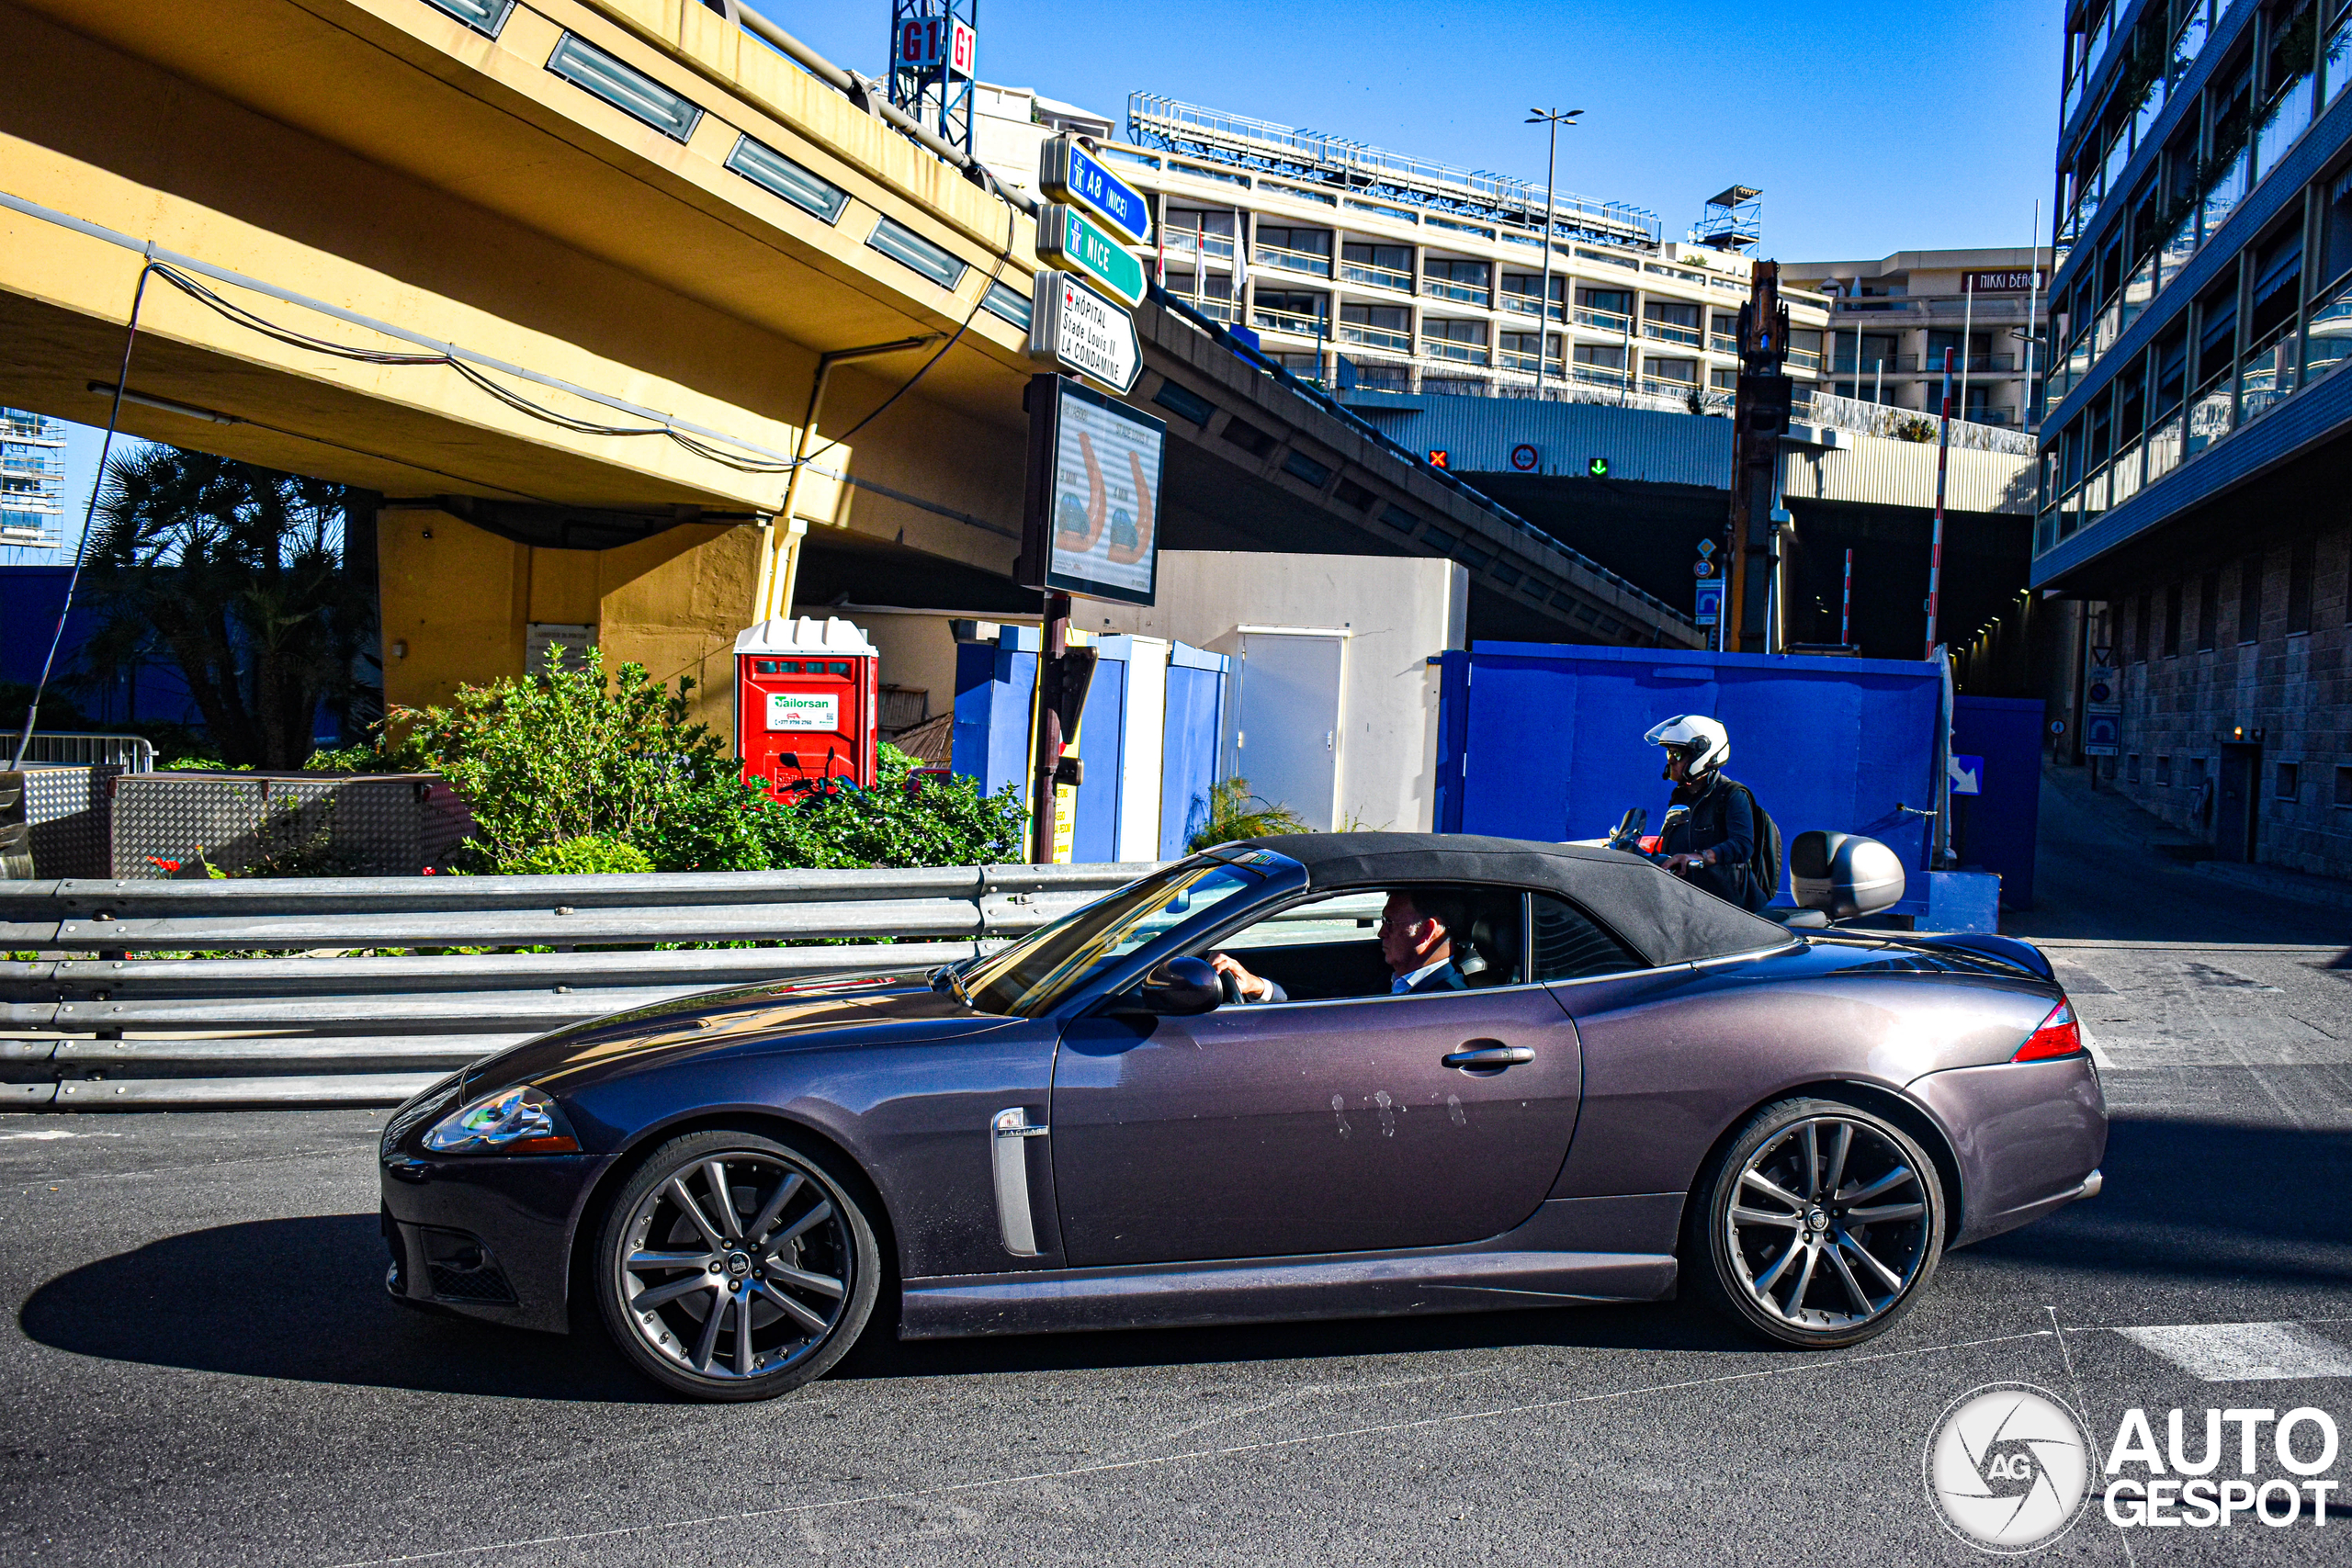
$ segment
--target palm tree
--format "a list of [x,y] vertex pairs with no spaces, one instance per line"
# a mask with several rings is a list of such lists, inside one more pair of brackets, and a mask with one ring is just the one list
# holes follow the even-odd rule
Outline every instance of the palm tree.
[[89,552],[93,597],[104,618],[85,659],[99,676],[149,649],[164,653],[176,665],[223,761],[276,769],[300,766],[311,753],[314,718],[322,702],[344,710],[371,705],[358,663],[374,648],[375,596],[346,570],[342,550],[345,487],[158,444],[116,457],[107,464]]

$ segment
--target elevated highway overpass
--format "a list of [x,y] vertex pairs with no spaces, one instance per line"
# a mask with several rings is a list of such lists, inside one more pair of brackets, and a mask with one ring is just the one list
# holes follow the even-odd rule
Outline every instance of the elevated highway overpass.
[[[702,682],[706,717],[727,726],[728,649],[741,626],[793,596],[795,572],[860,600],[1009,609],[1021,503],[1026,304],[1038,266],[1028,209],[888,123],[853,77],[781,51],[693,0],[0,0],[0,51],[12,62],[0,133],[0,400],[97,423],[119,378],[130,433],[334,479],[376,492],[389,697],[413,704],[521,667],[529,623],[594,623],[609,653]],[[1171,425],[1164,541],[1171,547],[1448,556],[1470,569],[1473,635],[1690,646],[1698,634],[1683,616],[1425,463],[1171,306],[1139,312],[1148,371],[1131,398]]]

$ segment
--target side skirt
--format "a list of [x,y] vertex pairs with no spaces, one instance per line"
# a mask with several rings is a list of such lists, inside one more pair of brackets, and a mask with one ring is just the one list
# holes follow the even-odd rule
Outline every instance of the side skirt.
[[1250,1259],[909,1278],[904,1280],[899,1335],[907,1339],[1533,1309],[1581,1303],[1657,1301],[1673,1294],[1678,1265],[1670,1252],[1589,1250],[1566,1232],[1588,1230],[1588,1223],[1566,1223],[1587,1201],[1555,1201],[1513,1232],[1467,1246],[1299,1258]]

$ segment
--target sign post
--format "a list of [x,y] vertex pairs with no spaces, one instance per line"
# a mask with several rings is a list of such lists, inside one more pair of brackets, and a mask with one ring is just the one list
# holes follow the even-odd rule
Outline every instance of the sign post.
[[1130,254],[1107,228],[1072,206],[1048,206],[1040,215],[1036,247],[1039,259],[1056,269],[1081,275],[1127,307],[1139,304],[1146,291],[1146,275],[1140,259]]
[[1033,300],[1028,353],[1031,359],[1080,373],[1122,396],[1133,389],[1141,369],[1140,344],[1131,316],[1069,274],[1040,279]]
[[1040,187],[1051,200],[1080,208],[1100,221],[1125,244],[1142,247],[1150,242],[1152,230],[1148,203],[1141,193],[1119,179],[1102,162],[1067,133],[1046,141],[1041,150]]
[[1032,798],[1032,854],[1037,864],[1057,858],[1058,786],[1081,784],[1077,758],[1063,755],[1068,738],[1076,732],[1094,651],[1068,646],[1071,595],[1149,605],[1155,603],[1159,544],[1157,519],[1167,424],[1060,374],[1032,377],[1025,400],[1030,424],[1023,540],[1014,580],[1045,594]]

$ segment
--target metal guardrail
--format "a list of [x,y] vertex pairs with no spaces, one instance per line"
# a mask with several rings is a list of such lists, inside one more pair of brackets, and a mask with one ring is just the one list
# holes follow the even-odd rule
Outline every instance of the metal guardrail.
[[[395,1103],[453,1068],[548,1031],[705,989],[834,973],[926,967],[968,956],[1044,924],[1151,869],[1148,864],[1115,864],[635,875],[338,878],[190,882],[70,880],[0,882],[0,947],[37,955],[0,963],[0,1111]],[[652,944],[739,941],[800,945],[661,950]],[[555,947],[537,953],[432,949]]]
[[155,750],[152,741],[140,736],[71,732],[38,732],[31,737],[23,754],[26,761],[86,766],[118,766],[130,773],[147,773],[154,770]]

